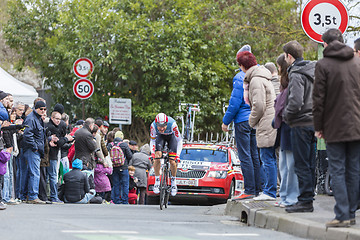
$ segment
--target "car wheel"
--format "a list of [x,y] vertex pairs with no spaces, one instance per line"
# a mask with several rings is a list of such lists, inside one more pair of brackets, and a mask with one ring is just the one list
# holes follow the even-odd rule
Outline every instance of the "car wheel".
[[235,186],[234,181],[231,181],[230,190],[228,198],[229,199],[233,198],[235,194]]

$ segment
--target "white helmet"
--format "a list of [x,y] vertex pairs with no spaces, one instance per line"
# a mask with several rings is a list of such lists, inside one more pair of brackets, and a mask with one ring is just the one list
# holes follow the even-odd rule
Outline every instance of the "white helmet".
[[166,114],[162,113],[160,113],[156,116],[155,121],[156,125],[159,127],[164,127],[166,126],[168,122],[168,118]]

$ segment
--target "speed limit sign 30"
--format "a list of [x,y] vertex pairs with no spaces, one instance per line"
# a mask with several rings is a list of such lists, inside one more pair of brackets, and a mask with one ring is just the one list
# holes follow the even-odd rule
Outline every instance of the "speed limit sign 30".
[[331,28],[335,28],[340,30],[343,34],[346,30],[349,22],[349,17],[347,9],[345,5],[339,0],[310,0],[306,5],[303,10],[301,16],[301,22],[304,32],[313,40],[319,43],[323,42],[321,38],[322,34]]
[[75,82],[73,87],[73,91],[76,97],[77,97],[80,99],[86,99],[92,96],[92,95],[94,91],[94,86],[92,82],[90,80],[86,79],[80,79]]

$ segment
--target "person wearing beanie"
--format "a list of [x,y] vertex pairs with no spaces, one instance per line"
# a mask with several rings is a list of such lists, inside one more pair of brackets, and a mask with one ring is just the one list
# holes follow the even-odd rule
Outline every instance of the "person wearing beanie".
[[137,142],[133,140],[130,140],[128,144],[130,149],[131,149],[131,150],[133,154],[139,151]]
[[60,112],[58,113],[62,114],[64,113],[64,106],[62,104],[58,103],[56,105],[55,103],[54,110],[52,111],[56,112]]
[[145,204],[145,200],[147,183],[147,170],[150,170],[151,166],[151,163],[149,159],[150,153],[150,148],[149,144],[145,144],[140,148],[140,152],[138,152],[134,153],[132,158],[128,164],[135,167],[135,172],[134,177],[138,178],[137,186],[140,192],[139,199],[139,204],[141,205]]
[[116,131],[114,140],[110,145],[110,151],[111,153],[111,148],[115,146],[119,146],[121,149],[125,157],[125,161],[124,165],[116,167],[113,167],[113,175],[112,173],[113,186],[112,190],[113,202],[116,204],[128,204],[129,182],[129,177],[128,168],[129,162],[131,159],[133,155],[129,146],[127,143],[123,142],[123,138],[124,136],[122,132],[120,131]]
[[[241,159],[241,166],[244,177],[244,193],[236,198],[240,200],[254,197],[260,193],[260,162],[257,149],[256,136],[256,130],[250,127],[248,122],[250,114],[250,106],[246,103],[244,93],[244,81],[245,73],[240,69],[233,79],[233,88],[229,102],[229,105],[223,119],[222,130],[228,133],[228,125],[233,121],[235,125],[235,138],[237,146],[239,158]],[[251,52],[251,48],[249,45],[245,45],[240,48],[236,55],[242,52]]]
[[1,126],[3,121],[8,121],[9,119],[9,114],[7,110],[8,105],[9,107],[8,94],[0,90],[0,120]]
[[73,169],[69,172],[64,175],[64,182],[63,191],[60,195],[60,199],[61,199],[66,203],[76,203],[85,204],[89,202],[95,195],[95,190],[90,188],[88,179],[87,174],[81,171],[83,167],[83,161],[79,159],[75,159],[72,164]]
[[39,191],[40,173],[40,162],[42,157],[44,157],[45,132],[45,128],[42,116],[46,115],[46,105],[44,101],[39,101],[35,103],[35,110],[30,113],[25,120],[23,124],[29,126],[25,128],[22,141],[24,158],[28,165],[29,176],[28,177],[28,185],[26,190],[23,185],[21,192],[21,200],[26,200],[26,191],[28,198],[28,203],[38,204],[42,204],[46,203],[38,198]]

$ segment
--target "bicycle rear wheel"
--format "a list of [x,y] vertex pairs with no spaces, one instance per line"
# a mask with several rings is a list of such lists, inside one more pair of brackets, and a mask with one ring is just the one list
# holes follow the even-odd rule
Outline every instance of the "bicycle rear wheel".
[[165,203],[166,194],[167,190],[167,186],[166,175],[167,172],[165,168],[163,168],[162,171],[160,187],[160,200],[159,202],[160,206],[160,210],[162,210]]

